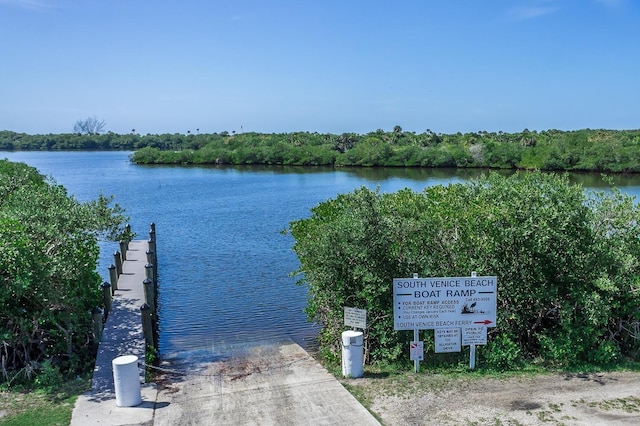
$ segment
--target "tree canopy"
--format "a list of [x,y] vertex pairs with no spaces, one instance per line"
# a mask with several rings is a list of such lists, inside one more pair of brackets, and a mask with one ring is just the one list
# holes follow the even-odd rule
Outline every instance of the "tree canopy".
[[82,134],[95,135],[99,134],[104,131],[106,125],[105,121],[94,116],[81,120],[77,121],[74,126],[74,132]]
[[63,372],[74,373],[86,368],[93,361],[95,337],[91,333],[91,309],[101,304],[100,277],[96,271],[99,254],[98,238],[118,239],[123,235],[126,218],[118,205],[112,205],[112,198],[103,196],[86,203],[80,203],[61,186],[39,174],[35,168],[23,164],[0,160],[0,307],[0,358],[1,362],[0,382],[33,378],[45,362]]
[[[485,365],[492,368],[511,368],[524,360],[541,359],[556,365],[575,365],[584,362],[607,364],[626,357],[638,359],[637,329],[640,324],[640,216],[632,199],[613,188],[606,192],[586,193],[581,186],[569,184],[568,177],[527,171],[504,178],[496,173],[465,183],[429,187],[419,194],[407,189],[389,195],[363,188],[321,203],[312,209],[310,217],[292,222],[289,229],[295,240],[294,249],[300,261],[300,283],[309,286],[308,317],[323,327],[319,337],[321,353],[329,360],[337,361],[340,350],[339,340],[343,327],[343,306],[352,306],[367,309],[366,355],[370,362],[391,362],[408,358],[408,343],[413,337],[411,332],[393,331],[392,280],[417,274],[422,277],[467,276],[474,270],[479,275],[498,276],[498,325],[490,330],[488,346],[479,351]],[[426,347],[433,346],[433,332],[422,332]],[[432,352],[426,358],[435,359]]]

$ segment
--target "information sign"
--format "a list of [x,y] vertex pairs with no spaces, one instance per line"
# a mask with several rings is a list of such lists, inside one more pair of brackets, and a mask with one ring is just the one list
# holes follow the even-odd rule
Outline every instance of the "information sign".
[[493,276],[477,277],[408,278],[394,278],[393,282],[394,314],[394,330],[408,330],[431,329],[475,326],[494,327],[496,322],[497,298],[497,277]]
[[363,329],[366,329],[366,309],[361,309],[350,307],[344,307],[344,325],[347,326]]
[[452,328],[448,329],[434,329],[435,339],[435,352],[438,353],[461,352],[461,333],[460,328]]
[[418,361],[422,361],[424,358],[424,348],[423,341],[411,341],[410,344],[410,360]]
[[482,326],[477,327],[462,327],[462,346],[481,345],[487,345],[487,328]]

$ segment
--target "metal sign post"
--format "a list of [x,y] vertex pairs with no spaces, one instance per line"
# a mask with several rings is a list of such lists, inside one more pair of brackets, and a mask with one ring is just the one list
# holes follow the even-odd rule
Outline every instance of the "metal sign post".
[[[419,371],[419,364],[420,362],[418,358],[415,358],[414,361],[414,369],[415,373],[418,373]],[[418,329],[414,329],[414,340],[415,342],[419,342],[419,331]]]
[[[470,369],[475,369],[476,353],[475,348],[476,350],[476,346],[474,342],[470,343]],[[475,278],[477,275],[475,271],[471,271],[471,278]],[[486,327],[485,330],[486,332]]]
[[[415,357],[414,360],[414,372],[417,373],[419,372],[419,365],[420,361],[419,357]],[[414,328],[414,336],[413,341],[415,342],[419,342],[419,330],[418,328]],[[418,278],[418,274],[414,272],[413,276],[414,280]]]

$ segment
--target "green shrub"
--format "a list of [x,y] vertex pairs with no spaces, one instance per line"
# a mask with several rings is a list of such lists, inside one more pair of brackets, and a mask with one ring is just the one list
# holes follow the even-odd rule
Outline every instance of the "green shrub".
[[487,345],[479,350],[480,358],[486,368],[497,371],[506,371],[516,369],[522,365],[521,348],[504,333],[490,340]]
[[300,261],[300,283],[309,286],[308,318],[322,326],[319,351],[331,360],[339,360],[339,347],[336,343],[343,329],[343,308],[348,305],[368,310],[367,361],[372,362],[394,362],[408,357],[407,348],[411,335],[393,330],[392,280],[398,277],[409,277],[416,273],[423,277],[464,276],[471,272],[498,277],[498,309],[496,337],[490,339],[485,360],[490,368],[507,369],[518,365],[518,360],[542,357],[558,365],[572,365],[583,362],[613,363],[621,355],[638,356],[633,330],[640,324],[640,239],[640,214],[632,199],[613,188],[606,192],[586,194],[582,187],[570,184],[567,176],[529,172],[503,177],[495,173],[463,184],[429,187],[419,194],[405,189],[393,194],[382,194],[364,187],[322,203],[312,209],[311,217],[290,223],[290,231],[295,240],[294,249]]
[[43,362],[39,371],[35,379],[35,385],[40,388],[49,389],[53,389],[58,387],[62,385],[64,381],[63,375],[58,367],[52,365],[48,359],[47,361]]

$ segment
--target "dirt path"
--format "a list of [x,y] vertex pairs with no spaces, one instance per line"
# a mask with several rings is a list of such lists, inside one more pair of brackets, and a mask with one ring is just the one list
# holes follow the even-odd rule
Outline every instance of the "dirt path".
[[386,426],[399,425],[522,425],[640,425],[640,373],[630,373],[626,372],[579,375],[542,375],[534,377],[515,377],[503,380],[493,379],[446,379],[438,375],[402,376],[398,378],[367,378],[342,381],[356,393],[360,393],[365,399],[368,406]]

